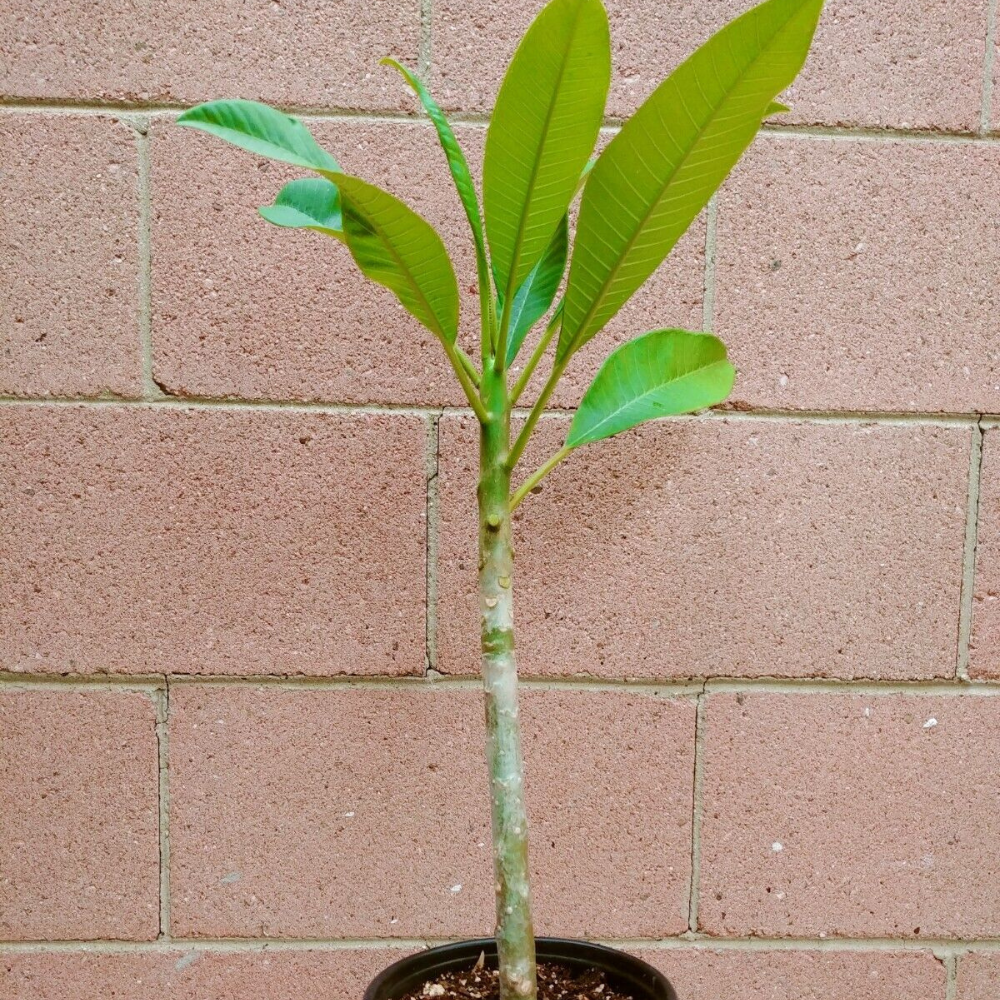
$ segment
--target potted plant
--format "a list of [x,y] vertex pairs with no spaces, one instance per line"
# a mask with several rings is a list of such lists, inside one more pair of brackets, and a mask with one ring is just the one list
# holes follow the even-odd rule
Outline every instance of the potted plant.
[[[290,181],[259,214],[277,226],[312,229],[345,245],[364,275],[393,291],[408,312],[438,338],[480,426],[479,533],[479,598],[496,899],[495,940],[444,946],[403,960],[381,974],[368,989],[367,1000],[395,1000],[411,994],[533,1000],[538,994],[537,957],[548,963],[544,994],[557,996],[570,976],[574,995],[672,998],[665,978],[640,960],[586,943],[533,938],[528,871],[528,825],[524,802],[514,635],[512,512],[571,452],[654,418],[690,413],[722,402],[730,392],[735,374],[723,344],[709,333],[664,329],[644,333],[612,352],[581,399],[562,448],[526,476],[518,463],[557,383],[579,349],[595,336],[653,273],[704,207],[769,116],[788,110],[774,99],[792,82],[805,60],[824,0],[767,0],[724,27],[664,80],[593,161],[611,73],[608,20],[601,0],[551,0],[528,29],[506,72],[487,133],[480,204],[465,157],[445,116],[418,78],[390,59],[416,93],[437,132],[472,232],[476,253],[480,335],[478,363],[459,344],[459,292],[454,270],[440,237],[427,222],[394,196],[343,171],[300,122],[262,104],[240,100],[210,102],[187,111],[177,120],[256,153],[303,168],[316,176]],[[523,420],[511,418],[539,365],[551,355],[551,369]],[[581,198],[571,254],[570,212],[578,194]],[[529,353],[525,343],[534,326],[548,316]],[[529,357],[514,378],[514,365],[523,348]],[[601,974],[575,981],[581,967]]]

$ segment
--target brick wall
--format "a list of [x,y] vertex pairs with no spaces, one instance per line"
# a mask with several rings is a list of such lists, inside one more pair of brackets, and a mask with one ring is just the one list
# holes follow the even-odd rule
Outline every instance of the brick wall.
[[[392,0],[160,3],[11,0],[0,13],[0,670],[0,995],[5,1000],[356,997],[376,968],[421,942],[489,932],[491,897],[474,606],[473,427],[438,348],[386,293],[364,284],[334,244],[269,228],[253,214],[290,173],[171,126],[179,107],[210,97],[244,95],[299,110],[348,167],[406,197],[441,228],[463,274],[474,274],[464,223],[431,131],[379,56],[392,53],[427,73],[476,162],[501,69],[538,1]],[[555,402],[570,408],[610,345],[658,324],[715,328],[730,345],[741,372],[730,410],[658,424],[574,455],[519,516],[519,621],[539,931],[609,939],[646,954],[673,977],[684,1000],[726,997],[987,1000],[1000,992],[1000,601],[1000,392],[1000,102],[993,94],[997,0],[830,0],[807,71],[790,96],[794,114],[770,127],[647,290],[581,356]],[[744,6],[744,0],[609,0],[616,58],[610,128],[699,40]],[[566,418],[542,422],[535,458],[560,438]]]

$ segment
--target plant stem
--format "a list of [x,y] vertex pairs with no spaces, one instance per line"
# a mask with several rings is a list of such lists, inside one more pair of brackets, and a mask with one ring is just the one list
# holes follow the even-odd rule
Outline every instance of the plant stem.
[[472,383],[478,388],[481,382],[480,375],[473,362],[468,356],[460,347],[456,347],[456,354],[459,360],[469,377]]
[[513,471],[523,452],[534,428],[566,366],[566,361],[555,363],[548,379],[539,396],[531,410],[511,450],[508,460],[508,469]]
[[487,417],[481,426],[479,500],[479,587],[481,622],[481,643],[491,804],[496,903],[496,936],[499,960],[501,1000],[534,1000],[537,994],[534,941],[528,878],[528,834],[518,711],[518,688],[514,644],[512,586],[513,558],[509,497],[510,406],[504,373],[488,366],[483,373],[482,388]]
[[529,492],[551,471],[565,458],[570,454],[573,449],[564,446],[532,474],[516,491],[511,498],[510,509],[512,513]]
[[470,405],[474,411],[481,424],[486,421],[486,411],[474,385],[459,356],[459,348],[442,341],[448,357]]
[[515,384],[510,397],[512,407],[515,405],[523,392],[542,357],[543,357],[554,335],[561,326],[563,304],[560,302],[545,331],[534,351],[527,365]]
[[[499,329],[495,351],[494,364],[497,370],[504,371],[507,366],[506,356],[507,352],[507,344],[511,318],[511,309],[516,291],[511,279],[508,281],[503,298],[503,306],[499,318]],[[509,278],[513,279],[514,272],[513,268]]]
[[476,240],[477,268],[477,281],[480,309],[480,345],[481,364],[484,370],[490,361],[495,350],[494,331],[495,326],[492,285],[489,268],[481,235]]

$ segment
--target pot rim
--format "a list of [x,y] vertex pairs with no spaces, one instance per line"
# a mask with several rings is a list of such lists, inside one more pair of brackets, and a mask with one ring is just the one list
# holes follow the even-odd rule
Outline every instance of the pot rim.
[[[577,939],[538,937],[536,941],[536,954],[540,960],[561,962],[573,966],[585,966],[605,970],[620,989],[631,994],[635,1000],[677,1000],[676,993],[667,978],[656,968],[636,956],[611,947]],[[440,973],[473,962],[481,951],[494,958],[497,950],[494,938],[479,938],[442,945],[414,953],[396,961],[381,971],[370,983],[364,994],[364,1000],[394,1000]]]

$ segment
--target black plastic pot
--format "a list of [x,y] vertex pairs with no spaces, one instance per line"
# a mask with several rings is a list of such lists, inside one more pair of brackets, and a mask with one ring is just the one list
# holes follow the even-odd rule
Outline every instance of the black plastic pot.
[[[637,1000],[677,1000],[676,994],[666,977],[646,962],[614,949],[578,940],[539,937],[535,942],[538,961],[550,961],[574,968],[598,969],[605,972],[609,983]],[[436,947],[407,957],[386,968],[369,984],[363,1000],[396,1000],[410,992],[420,989],[424,983],[446,971],[472,968],[481,953],[485,952],[487,964],[495,964],[497,949],[494,939],[481,939]]]

